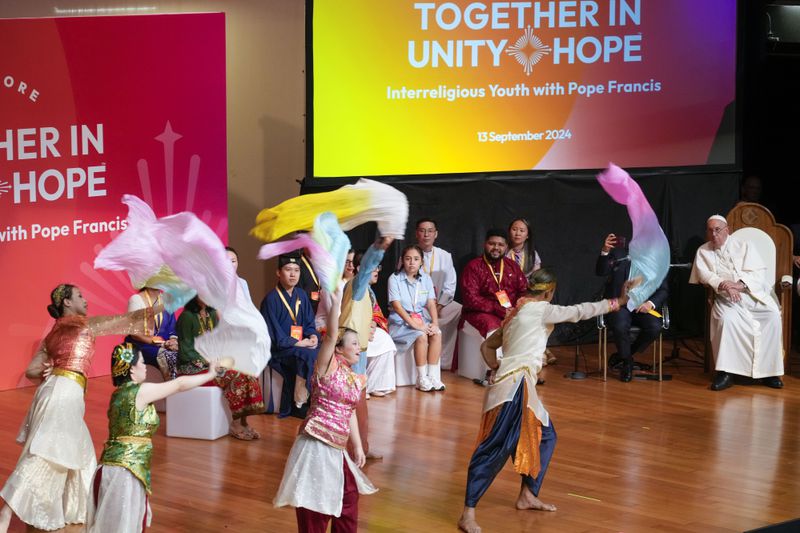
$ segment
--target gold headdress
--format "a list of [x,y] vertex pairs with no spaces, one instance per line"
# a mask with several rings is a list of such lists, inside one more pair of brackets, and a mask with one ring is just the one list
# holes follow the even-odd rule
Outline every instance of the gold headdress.
[[51,294],[51,299],[55,307],[60,308],[64,300],[67,296],[68,288],[69,286],[65,284],[61,284],[53,290]]
[[112,353],[112,376],[115,377],[126,375],[130,372],[131,364],[134,358],[135,354],[132,343],[122,343],[115,347]]
[[556,284],[555,282],[549,282],[545,283],[536,283],[527,285],[530,291],[539,291],[544,292],[555,288]]

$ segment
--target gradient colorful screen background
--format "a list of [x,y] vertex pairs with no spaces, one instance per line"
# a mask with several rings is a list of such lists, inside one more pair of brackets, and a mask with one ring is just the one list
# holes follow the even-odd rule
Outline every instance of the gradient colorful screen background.
[[[75,220],[92,222],[125,220],[127,209],[119,202],[123,194],[135,194],[150,204],[159,217],[190,209],[210,225],[224,241],[227,237],[225,74],[225,22],[223,13],[204,14],[0,20],[0,143],[24,128],[37,130],[23,138],[36,144],[24,148],[25,158],[19,158],[15,141],[10,160],[7,148],[0,145],[0,274],[4,305],[0,306],[0,368],[0,390],[28,384],[23,373],[38,344],[54,323],[46,311],[51,289],[64,282],[78,285],[89,302],[89,315],[122,314],[133,291],[126,274],[96,271],[91,267],[99,247],[109,242],[115,231],[73,234]],[[75,189],[72,199],[65,193],[49,201],[38,195],[33,203],[27,190],[15,186],[14,173],[21,173],[26,183],[31,170],[38,176],[53,168],[64,175],[68,169],[104,165],[105,196],[90,196],[86,186]],[[104,151],[71,156],[70,125],[103,125]],[[98,338],[92,374],[109,374],[110,349],[123,337]],[[42,128],[54,128],[62,136],[56,144],[60,156],[41,157],[39,134]],[[44,227],[67,225],[71,234],[53,239],[31,232],[34,224]],[[54,197],[59,187],[52,176],[45,184],[45,191]],[[14,240],[10,229],[26,229],[28,238]]]
[[[735,134],[730,130],[722,141],[722,159],[708,160],[723,117],[732,116],[736,90],[736,0],[599,0],[588,2],[530,2],[519,28],[518,13],[505,2],[483,2],[489,15],[493,9],[510,14],[497,21],[510,27],[471,29],[463,22],[452,30],[439,27],[435,12],[444,2],[342,0],[337,2],[316,0],[312,7],[313,37],[313,175],[317,177],[398,175],[599,168],[612,161],[624,167],[656,167],[735,163]],[[563,52],[560,64],[554,64],[553,43],[594,37],[601,42],[608,36],[638,40],[638,62],[624,62],[622,52],[611,55],[609,61],[567,63]],[[414,41],[416,62],[422,62],[424,41],[433,41],[446,48],[448,41],[486,40],[508,40],[495,68],[488,47],[478,48],[476,65],[472,66],[472,48],[463,49],[463,66],[413,67],[409,58],[409,41]],[[388,99],[389,89],[436,89],[440,87],[484,89],[484,98],[432,99]],[[528,74],[509,52],[529,25],[541,48],[551,47]],[[660,84],[660,91],[607,93],[610,82]],[[531,95],[491,97],[490,84],[512,89],[520,83],[529,88]],[[532,15],[535,4],[545,11],[555,3],[555,28],[544,17],[537,29]],[[605,93],[590,96],[567,92],[570,83],[605,87]],[[493,132],[495,141],[510,133],[541,133],[543,138],[503,142],[485,141]],[[559,83],[566,89],[564,95],[536,96],[531,89]],[[592,10],[598,26],[580,27],[582,3]],[[427,11],[428,29],[422,29],[422,9],[415,9],[415,3],[435,6]],[[621,10],[639,14],[638,24],[631,18],[619,26]],[[442,12],[441,22],[451,24],[456,16],[450,8]],[[472,2],[455,1],[462,15]],[[584,56],[591,56],[596,47],[585,43]],[[523,48],[528,58],[535,49],[529,43]],[[546,139],[548,130],[557,132],[557,139]]]

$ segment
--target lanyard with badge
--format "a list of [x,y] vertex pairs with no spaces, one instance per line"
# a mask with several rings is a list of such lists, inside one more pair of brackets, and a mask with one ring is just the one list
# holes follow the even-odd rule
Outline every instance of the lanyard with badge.
[[283,304],[288,311],[294,325],[291,326],[290,331],[290,336],[298,341],[302,340],[303,330],[302,326],[297,325],[297,314],[299,313],[300,299],[298,298],[296,302],[294,312],[281,291],[277,286],[275,290],[276,290]]
[[[417,299],[418,299],[419,287],[421,280],[417,280],[417,281],[414,285],[414,292],[412,302],[412,306],[410,316],[413,320],[417,320],[421,322],[424,322],[422,315],[416,311]],[[408,282],[406,278],[406,288],[410,298],[411,296],[411,290],[408,286]]]
[[[435,248],[431,248],[430,262],[429,266],[426,270],[423,264],[423,271],[426,271],[433,280],[433,274],[435,263]],[[438,288],[434,285],[434,293],[438,299]]]
[[501,288],[501,282],[503,278],[504,268],[504,262],[502,256],[500,259],[500,266],[499,277],[489,262],[484,255],[483,259],[490,271],[494,280],[497,284],[499,290],[494,293],[500,305],[505,308],[511,308],[511,303],[506,291]]
[[317,289],[316,291],[310,291],[310,299],[313,301],[318,301],[320,297],[319,289],[321,286],[315,273],[313,269],[307,260],[304,255],[301,255],[301,260],[307,268],[312,278],[316,285]]
[[[147,306],[152,308],[155,305],[159,303],[160,297],[160,292],[156,297],[155,301],[151,301],[146,288],[142,293],[143,297],[146,302]],[[154,330],[156,333],[160,331],[161,325],[163,321],[163,311],[154,316],[154,323],[155,327]]]

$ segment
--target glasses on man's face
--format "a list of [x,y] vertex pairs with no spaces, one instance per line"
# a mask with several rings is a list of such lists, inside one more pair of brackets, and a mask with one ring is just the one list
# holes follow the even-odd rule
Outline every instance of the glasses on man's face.
[[345,265],[349,265],[352,266],[354,264],[352,260],[346,260],[345,263]]
[[707,231],[708,232],[716,236],[720,234],[723,230],[727,229],[727,226],[720,226],[722,227],[712,228],[708,228]]

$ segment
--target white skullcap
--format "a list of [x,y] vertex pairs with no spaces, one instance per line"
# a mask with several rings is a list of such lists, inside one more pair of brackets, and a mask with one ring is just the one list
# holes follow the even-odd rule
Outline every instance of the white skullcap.
[[722,222],[727,225],[727,220],[722,216],[718,214],[717,214],[710,216],[707,220],[708,223],[712,220],[717,220]]

